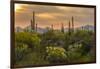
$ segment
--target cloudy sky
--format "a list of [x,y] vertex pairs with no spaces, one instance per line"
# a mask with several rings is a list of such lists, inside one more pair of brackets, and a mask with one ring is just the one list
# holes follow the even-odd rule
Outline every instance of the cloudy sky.
[[35,21],[38,25],[38,27],[44,28],[49,27],[53,24],[54,25],[54,29],[59,29],[61,28],[61,24],[63,23],[65,28],[69,27],[68,26],[69,20],[71,23],[71,19],[72,15],[74,17],[74,21],[75,27],[77,27],[85,25],[94,25],[94,8],[90,8],[76,7],[59,6],[55,6],[43,5],[36,5],[32,4],[34,5],[30,4],[32,5],[26,4],[15,4],[15,27],[20,27],[24,28],[30,25],[30,21],[32,18],[32,13],[34,10],[35,14]]

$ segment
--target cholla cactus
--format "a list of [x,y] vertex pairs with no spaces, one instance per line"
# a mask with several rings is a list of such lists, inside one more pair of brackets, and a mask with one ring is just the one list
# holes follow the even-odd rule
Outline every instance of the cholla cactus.
[[64,48],[60,47],[56,47],[48,46],[50,47],[46,47],[46,51],[48,55],[47,54],[47,59],[52,62],[55,63],[59,62],[60,61],[65,62],[67,58],[66,51]]

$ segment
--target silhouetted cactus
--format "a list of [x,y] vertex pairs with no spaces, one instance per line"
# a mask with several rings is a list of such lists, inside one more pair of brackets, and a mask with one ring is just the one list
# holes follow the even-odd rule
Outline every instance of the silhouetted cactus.
[[37,23],[36,26],[35,30],[37,31]]
[[74,32],[74,19],[72,15],[72,32]]
[[81,30],[84,30],[83,25]]
[[35,30],[35,12],[33,12],[33,30]]
[[69,36],[71,33],[71,25],[69,20],[69,25],[68,30]]
[[31,28],[33,31],[33,21],[31,19]]
[[61,27],[61,32],[65,33],[64,32],[64,27],[62,22]]
[[31,29],[34,30],[35,30],[35,12],[33,12],[33,14],[31,22]]
[[53,23],[51,26],[51,30],[53,31]]

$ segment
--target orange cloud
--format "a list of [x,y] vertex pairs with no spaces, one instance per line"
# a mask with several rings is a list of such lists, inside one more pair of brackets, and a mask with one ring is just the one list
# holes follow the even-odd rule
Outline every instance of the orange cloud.
[[42,14],[38,14],[35,16],[42,18],[44,18],[49,19],[47,18],[52,19],[55,17],[50,14],[46,13],[40,13]]

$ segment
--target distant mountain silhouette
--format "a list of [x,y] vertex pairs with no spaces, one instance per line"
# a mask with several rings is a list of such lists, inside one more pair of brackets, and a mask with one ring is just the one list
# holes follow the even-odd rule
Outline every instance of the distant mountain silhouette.
[[23,32],[23,29],[20,27],[16,27],[15,30],[15,32]]
[[[26,31],[31,32],[32,31],[31,26],[28,26],[23,29],[21,27],[17,27],[15,28],[15,32],[21,32]],[[42,28],[38,27],[37,30],[38,33],[42,33],[47,32],[47,29],[46,28]]]
[[[84,25],[86,26],[81,26],[74,29],[75,30],[87,30],[94,31],[94,26],[92,25]],[[65,28],[64,31],[67,32],[68,30],[68,28]]]
[[[79,27],[78,27],[73,30],[87,30],[94,31],[94,26],[92,25],[87,25]],[[31,26],[28,26],[23,29],[21,27],[17,27],[15,28],[15,32],[21,32],[26,31],[31,32],[32,31]],[[39,33],[43,33],[48,31],[48,29],[47,28],[43,28],[37,27],[37,32]],[[68,30],[68,28],[66,28],[65,27],[64,32],[67,32]]]
[[76,29],[87,30],[94,31],[94,26],[92,25],[86,25],[84,26],[79,27]]
[[45,28],[46,29],[38,27],[37,30],[38,33],[43,33],[49,31]]
[[[37,27],[37,32],[39,33],[43,33],[47,31],[48,30],[43,28]],[[23,29],[26,30],[30,32],[31,30],[32,32],[31,26],[28,26]]]

